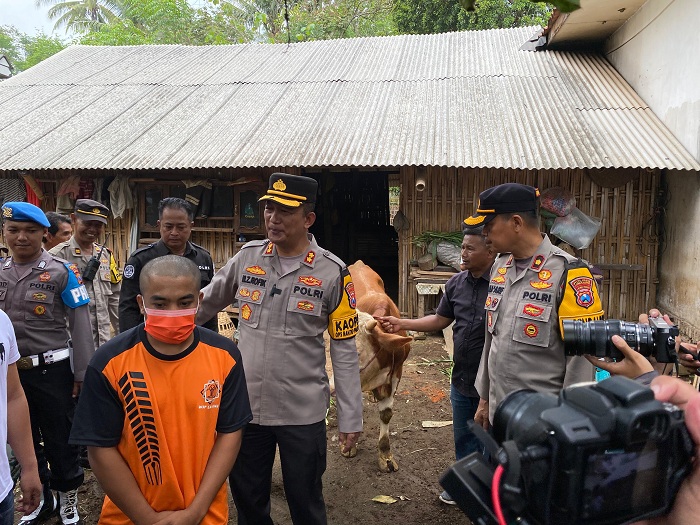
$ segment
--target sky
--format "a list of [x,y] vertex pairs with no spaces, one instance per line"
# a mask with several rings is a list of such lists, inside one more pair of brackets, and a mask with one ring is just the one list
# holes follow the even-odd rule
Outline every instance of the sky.
[[[36,8],[34,0],[0,0],[0,25],[14,25],[19,31],[30,35],[34,35],[42,29],[46,34],[51,35],[53,31],[53,23],[46,14],[50,6]],[[65,30],[61,29],[54,35],[62,38],[66,37]]]

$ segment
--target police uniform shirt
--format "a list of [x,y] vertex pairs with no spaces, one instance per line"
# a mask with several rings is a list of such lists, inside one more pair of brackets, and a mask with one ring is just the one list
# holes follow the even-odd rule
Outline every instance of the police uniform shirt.
[[82,381],[89,361],[95,350],[92,334],[88,307],[89,297],[83,284],[78,267],[43,250],[40,256],[19,279],[15,274],[15,267],[12,256],[5,260],[0,270],[0,309],[4,310],[10,318],[15,329],[19,351],[22,356],[38,355],[47,351],[67,348],[69,338],[72,342],[72,360],[75,381]]
[[339,431],[346,433],[362,431],[362,398],[355,336],[357,329],[354,288],[347,268],[341,260],[318,246],[313,236],[309,235],[310,245],[302,260],[292,272],[283,273],[275,245],[267,240],[249,242],[216,274],[210,285],[205,288],[197,319],[199,323],[236,300],[239,307],[240,348],[245,369],[254,423],[262,425],[306,425],[323,421],[329,404],[330,391],[325,368],[326,363],[323,333],[327,328],[330,335],[330,349],[336,390]]
[[110,325],[117,334],[119,327],[118,310],[121,282],[122,278],[112,252],[105,247],[100,253],[101,245],[94,243],[92,255],[83,253],[75,238],[71,237],[68,241],[63,242],[51,249],[50,253],[77,265],[82,275],[86,265],[91,258],[100,254],[100,266],[93,280],[84,282],[90,298],[89,307],[95,348],[105,344],[111,337]]
[[[546,235],[525,270],[518,273],[511,253],[501,254],[496,260],[492,268],[486,301],[486,339],[475,386],[481,398],[488,400],[491,422],[498,404],[511,391],[526,388],[557,394],[564,387],[576,382],[593,380],[593,368],[583,356],[566,358],[560,330],[561,320],[566,319],[592,320],[602,318],[603,311],[597,287],[588,267],[572,256],[552,244]],[[566,266],[578,266],[573,269]]]
[[[138,325],[144,321],[135,297],[140,293],[139,280],[141,270],[145,264],[151,260],[171,253],[163,241],[159,241],[137,250],[131,255],[124,269],[119,301],[119,331],[123,332]],[[192,261],[199,267],[201,276],[200,290],[209,284],[214,276],[214,268],[211,256],[207,250],[200,246],[188,241],[183,256]],[[214,331],[218,330],[218,320],[216,312],[208,319],[204,326]]]

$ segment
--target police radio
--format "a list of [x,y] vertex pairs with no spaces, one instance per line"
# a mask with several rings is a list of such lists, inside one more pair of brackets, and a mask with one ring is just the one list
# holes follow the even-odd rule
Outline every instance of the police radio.
[[106,245],[110,235],[108,232],[106,235],[105,241],[96,256],[94,253],[88,262],[82,274],[83,281],[92,281],[96,275],[101,263],[100,262],[101,257]]

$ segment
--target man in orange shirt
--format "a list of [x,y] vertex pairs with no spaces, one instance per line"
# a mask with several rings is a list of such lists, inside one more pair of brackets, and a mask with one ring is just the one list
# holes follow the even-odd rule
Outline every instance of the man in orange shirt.
[[71,443],[87,445],[91,466],[106,495],[99,522],[105,525],[175,523],[214,525],[228,523],[228,506],[225,480],[235,462],[241,443],[242,428],[252,419],[240,354],[233,341],[194,324],[200,298],[200,272],[196,264],[184,257],[169,255],[150,260],[140,274],[140,294],[136,297],[146,322],[116,336],[98,350],[88,368],[71,435]]

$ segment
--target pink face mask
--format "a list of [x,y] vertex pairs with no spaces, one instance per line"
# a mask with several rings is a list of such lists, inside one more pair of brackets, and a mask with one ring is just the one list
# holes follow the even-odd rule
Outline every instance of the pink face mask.
[[185,341],[192,333],[195,327],[195,318],[198,308],[179,310],[168,310],[150,309],[144,307],[145,315],[145,331],[157,340],[167,344],[179,344]]

